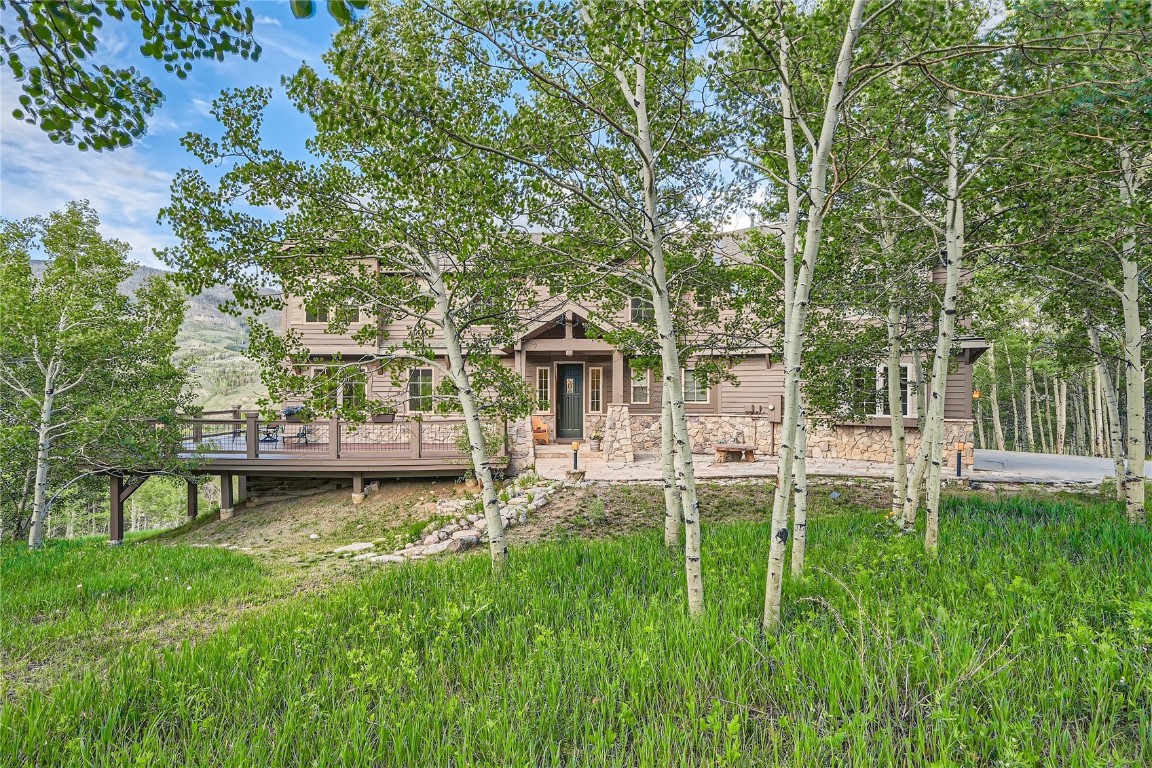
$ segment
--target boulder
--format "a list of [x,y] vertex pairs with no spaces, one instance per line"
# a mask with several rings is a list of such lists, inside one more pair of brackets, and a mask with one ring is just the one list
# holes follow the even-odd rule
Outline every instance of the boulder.
[[453,540],[449,539],[424,547],[422,552],[425,556],[438,554],[446,551],[453,545]]
[[526,496],[517,496],[512,498],[507,502],[508,506],[517,506],[529,503]]
[[380,555],[376,555],[371,558],[371,562],[378,563],[404,563],[406,560],[405,556],[393,554],[382,554]]
[[333,553],[340,554],[344,554],[362,552],[366,550],[370,550],[374,548],[374,544],[370,542],[357,542],[336,548]]
[[479,534],[475,531],[470,529],[456,532],[452,536],[452,540],[461,541],[469,541],[473,544],[478,543],[479,539]]
[[430,534],[423,539],[421,543],[426,546],[435,544],[440,541],[439,532],[435,532]]
[[379,556],[376,553],[370,552],[361,554],[355,556],[350,559],[353,561],[360,561],[373,558]]
[[482,516],[478,514],[467,514],[467,520],[471,523],[475,523],[482,519]]
[[412,512],[418,516],[429,515],[433,515],[437,513],[438,509],[436,502],[425,502],[415,506]]

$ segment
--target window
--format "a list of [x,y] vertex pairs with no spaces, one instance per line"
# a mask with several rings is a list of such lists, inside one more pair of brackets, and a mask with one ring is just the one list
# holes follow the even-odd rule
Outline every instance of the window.
[[429,368],[412,368],[410,372],[408,387],[408,412],[430,412],[433,408],[433,370]]
[[651,376],[650,371],[644,370],[632,371],[631,388],[631,402],[634,404],[648,404],[650,401],[650,380]]
[[654,318],[654,309],[651,300],[634,296],[630,301],[630,322],[633,324],[642,324],[651,323]]
[[312,306],[305,304],[305,321],[308,323],[329,323],[329,312],[327,307],[320,307]]
[[536,410],[541,411],[550,411],[550,369],[546,367],[541,367],[536,369]]
[[[875,412],[879,415],[890,415],[888,399],[888,365],[880,365],[877,370],[876,384],[877,400]],[[914,415],[914,401],[910,396],[910,387],[911,365],[900,365],[900,389],[901,405],[904,417],[910,417]]]
[[353,305],[348,305],[339,309],[338,315],[338,319],[344,322],[351,323],[358,323],[362,322],[364,313],[360,307]]
[[366,396],[366,382],[364,373],[362,371],[344,381],[341,386],[340,399],[340,403],[342,407],[347,407],[360,408],[365,404]]
[[709,400],[709,389],[707,381],[704,376],[697,376],[694,369],[684,369],[682,382],[683,380],[684,401],[690,403],[707,403]]
[[589,412],[601,412],[603,409],[603,369],[599,367],[593,367],[589,369]]

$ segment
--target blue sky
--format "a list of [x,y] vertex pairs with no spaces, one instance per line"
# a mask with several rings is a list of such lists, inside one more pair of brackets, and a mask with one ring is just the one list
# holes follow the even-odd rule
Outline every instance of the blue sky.
[[285,0],[256,0],[250,4],[257,18],[255,37],[262,47],[261,59],[255,63],[235,57],[221,62],[197,62],[185,82],[165,74],[163,67],[139,55],[137,33],[127,25],[106,24],[101,39],[103,54],[100,61],[115,65],[134,65],[151,75],[167,98],[150,122],[148,134],[131,147],[103,153],[83,152],[63,144],[53,144],[40,129],[10,117],[20,90],[7,69],[0,73],[0,214],[9,220],[45,214],[77,199],[88,199],[100,216],[104,234],[130,243],[133,259],[147,266],[162,266],[151,251],[172,244],[175,240],[168,228],[155,222],[158,210],[168,203],[171,178],[183,167],[199,167],[199,162],[180,147],[180,138],[190,131],[217,136],[218,126],[207,110],[221,89],[256,85],[272,87],[276,94],[264,125],[267,141],[292,156],[304,155],[304,143],[311,133],[311,123],[290,106],[279,83],[282,76],[294,72],[303,60],[317,66],[338,24],[322,9],[311,19],[295,20]]

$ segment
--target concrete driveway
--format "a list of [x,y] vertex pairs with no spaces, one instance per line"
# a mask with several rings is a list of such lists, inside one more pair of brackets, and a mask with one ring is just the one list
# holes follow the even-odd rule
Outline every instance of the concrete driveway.
[[[972,475],[972,479],[979,479],[981,472],[994,473],[999,480],[1017,480],[1021,482],[1097,482],[1114,476],[1114,465],[1112,459],[1104,458],[976,449],[975,454],[975,471]],[[1152,462],[1146,465],[1146,475],[1152,476]]]

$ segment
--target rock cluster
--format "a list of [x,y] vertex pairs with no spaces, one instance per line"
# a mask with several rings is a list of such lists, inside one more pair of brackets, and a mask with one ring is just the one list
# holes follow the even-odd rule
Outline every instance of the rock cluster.
[[[386,564],[418,560],[448,552],[461,552],[488,541],[486,518],[481,514],[482,500],[478,494],[460,499],[442,499],[436,502],[434,510],[420,510],[434,513],[438,520],[451,519],[450,523],[434,522],[424,529],[419,541],[412,541],[402,548],[390,553],[377,553],[373,542],[357,542],[336,548],[333,554],[350,556],[352,560]],[[560,487],[560,483],[531,478],[526,478],[511,484],[501,491],[500,513],[504,529],[526,523],[529,514],[546,505],[549,497]]]

